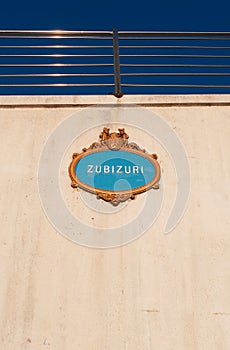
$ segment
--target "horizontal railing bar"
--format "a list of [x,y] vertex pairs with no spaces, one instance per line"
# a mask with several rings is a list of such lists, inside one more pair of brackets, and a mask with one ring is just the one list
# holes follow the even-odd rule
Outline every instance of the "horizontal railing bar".
[[30,64],[24,63],[26,64],[0,64],[0,67],[102,67],[113,66],[113,64],[111,63],[101,63],[95,64],[97,63],[87,64],[80,64],[82,63],[76,64],[67,64],[63,63],[37,64]]
[[22,40],[20,39],[26,40],[24,39],[34,40],[38,39],[51,40],[64,40],[68,39],[85,40],[107,40],[111,41],[111,38],[109,37],[102,37],[104,36],[98,37],[91,36],[85,37],[71,37],[63,36],[65,37],[57,36],[53,36],[47,37],[40,36],[33,37],[35,36],[18,36],[12,37],[14,36],[6,37],[8,36],[1,37],[0,35],[0,40],[9,39],[15,39]]
[[[197,38],[187,37],[189,38],[181,37],[166,37],[158,38],[160,37],[152,38],[132,38],[126,37],[128,38],[119,38],[119,40],[141,40],[146,41],[144,40],[151,41],[171,41],[169,40],[176,41],[207,41],[205,40],[212,41],[224,41],[229,42],[230,38],[221,38],[223,37],[217,38],[204,38],[206,37],[201,38]],[[39,37],[8,37],[1,37],[0,35],[0,40],[7,39],[34,39],[78,39],[95,40],[93,39],[100,40],[111,40],[110,38],[106,37],[87,37],[83,38],[67,37],[60,38],[58,37],[51,37],[47,38]]]
[[230,73],[123,73],[122,76],[230,76]]
[[[76,64],[55,63],[39,64],[30,64],[24,63],[26,64],[0,64],[0,67],[54,67],[52,68],[59,67],[104,67],[113,66],[113,64],[111,63],[101,63],[95,64],[97,63],[81,64],[82,63]],[[230,65],[213,65],[191,64],[120,64],[120,66],[127,67],[158,67],[179,68],[222,68],[220,69],[226,68],[230,68]]]
[[[114,84],[67,84],[61,83],[59,84],[0,84],[0,87],[69,87],[93,87],[110,86],[114,86]],[[175,84],[122,84],[123,87],[172,87],[199,88],[230,88],[230,85],[195,85]]]
[[[17,78],[26,77],[30,78],[43,77],[106,77],[113,76],[113,74],[109,73],[48,73],[46,74],[0,74],[0,78]],[[230,76],[230,73],[122,73],[121,76],[132,76],[130,77],[143,76],[147,77],[150,76],[181,76]]]
[[228,37],[189,37],[185,37],[181,36],[183,37],[153,37],[155,38],[147,37],[119,37],[119,40],[139,40],[158,41],[162,41],[167,40],[167,41],[171,40],[175,40],[177,41],[182,40],[186,41],[193,40],[200,41],[204,40],[215,41],[226,41],[230,40],[230,38]]
[[[55,58],[61,58],[66,57],[64,58],[75,57],[79,57],[83,58],[92,57],[113,57],[113,55],[101,54],[87,54],[83,55],[79,54],[0,54],[0,58],[3,57],[39,57],[48,58],[46,57]],[[210,58],[230,58],[230,56],[228,55],[184,55],[164,54],[166,55],[160,54],[137,54],[133,55],[127,54],[121,54],[120,57],[126,57],[133,58],[140,57],[145,58],[149,57],[162,58]]]
[[[203,40],[214,41],[229,41],[230,39],[229,37],[224,38],[222,37],[157,37],[153,38],[145,37],[138,37],[134,38],[130,37],[126,37],[124,38],[119,38],[119,40],[145,40],[152,41],[177,40],[175,41],[184,40],[188,41],[190,40],[194,40],[199,41]],[[95,40],[93,39],[100,40],[111,40],[111,38],[107,37],[56,37],[35,37],[31,36],[21,37],[23,36],[17,37],[18,36],[12,37],[14,36],[6,37],[8,36],[1,37],[1,34],[0,36],[0,40],[7,39],[19,39],[17,40],[24,39],[50,39],[54,40],[59,39],[73,39],[80,40],[84,39],[89,40]]]
[[60,83],[58,84],[0,84],[0,87],[100,87],[104,86],[105,87],[114,86],[114,84],[78,84]]
[[[170,40],[184,40],[188,41],[190,40],[194,40],[199,41],[197,40],[222,41],[226,41],[230,40],[230,37],[184,37],[186,36],[178,37],[165,37],[161,36],[163,37],[119,37],[119,40],[145,40],[152,41],[159,40],[157,41]],[[54,40],[59,39],[73,39],[80,40],[85,39],[94,40],[92,39],[101,40],[111,40],[111,38],[106,36],[87,36],[83,37],[79,36],[80,37],[74,36],[62,36],[58,35],[54,36],[23,36],[24,35],[16,36],[11,36],[13,35],[7,36],[8,35],[1,36],[0,34],[0,40],[3,39],[50,39]]]
[[66,57],[80,57],[84,58],[91,57],[113,57],[113,55],[101,54],[87,54],[83,55],[79,54],[0,54],[0,57],[44,57],[42,58],[47,57],[55,58]]
[[13,77],[15,78],[20,77],[18,78],[25,77],[33,78],[36,77],[98,77],[109,76],[113,76],[113,74],[107,73],[49,73],[45,74],[0,74],[0,78],[9,78]]
[[[63,35],[67,36],[72,35],[81,36],[96,36],[100,35],[105,36],[112,36],[112,31],[85,31],[63,30],[0,30],[0,36],[5,35],[31,35],[31,34],[36,36],[39,35],[47,36],[48,35]],[[118,31],[119,36],[158,36],[199,36],[203,35],[208,36],[226,36],[224,35],[230,36],[230,32],[198,32],[196,31],[192,32],[170,31]]]
[[149,45],[141,46],[135,46],[131,45],[123,46],[121,44],[120,49],[230,49],[230,46],[190,46],[176,45],[172,45],[166,46],[160,45],[152,46],[154,45],[147,46]]
[[[66,35],[64,36],[74,35],[82,37],[89,36],[112,36],[112,31],[85,31],[63,30],[0,30],[0,36],[9,35],[33,35],[35,36],[40,35],[44,36],[51,35]],[[197,32],[197,31],[192,32],[176,31],[118,31],[118,35],[127,37],[134,36],[192,36],[230,36],[230,32],[220,31],[222,32],[207,32],[201,31]]]
[[[114,47],[110,45],[98,45],[100,46],[94,45],[41,45],[20,45],[1,45],[0,49],[107,49],[107,48],[111,49]],[[173,45],[167,45],[169,46],[159,45],[154,46],[152,45],[135,45],[137,46],[129,45],[122,46],[122,45],[121,44],[120,49],[219,49],[230,49],[230,46],[195,46]]]
[[166,57],[173,58],[230,58],[230,56],[228,55],[189,55],[167,54],[163,55],[165,54],[137,54],[133,55],[127,54],[121,54],[120,57],[127,57],[131,58],[142,57],[142,58],[149,57],[162,58]]
[[60,39],[58,40],[70,39],[83,40],[81,39],[98,40],[111,40],[111,38],[106,36],[87,36],[83,37],[71,36],[62,36],[58,35],[54,36],[21,36],[6,36],[8,35],[1,36],[0,34],[0,40],[7,39],[35,39],[50,39],[55,40]]
[[114,47],[110,45],[98,45],[100,46],[94,45],[41,45],[21,45],[23,46],[17,45],[0,45],[0,49],[103,49],[108,48],[112,49]]
[[230,85],[195,85],[177,84],[122,84],[123,87],[164,87],[171,88],[169,87],[178,88],[230,88]]
[[169,67],[176,68],[230,68],[230,65],[211,65],[193,64],[120,64],[120,66],[127,67],[166,67],[171,68]]
[[0,30],[0,37],[2,37],[6,35],[9,36],[17,36],[21,37],[21,35],[28,36],[26,35],[40,36],[44,37],[49,36],[77,36],[81,37],[90,36],[94,37],[97,36],[107,36],[112,37],[112,31],[81,31],[61,30]]
[[119,31],[118,33],[120,37],[123,36],[148,36],[230,36],[230,32],[187,32],[169,31]]

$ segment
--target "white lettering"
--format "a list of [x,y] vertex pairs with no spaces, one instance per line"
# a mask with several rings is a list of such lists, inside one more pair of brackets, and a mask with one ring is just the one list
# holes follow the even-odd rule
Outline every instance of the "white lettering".
[[135,173],[139,173],[139,167],[137,166],[133,166],[133,171],[134,175]]
[[88,165],[88,168],[87,173],[93,173],[93,165]]
[[117,168],[116,174],[117,173],[118,174],[122,174],[122,170],[121,172],[122,166],[118,165]]
[[110,166],[106,165],[104,165],[104,173],[110,173]]
[[96,174],[101,173],[101,166],[98,166],[96,164],[95,172],[98,173]]
[[113,174],[137,174],[144,174],[144,166],[140,166],[134,165],[135,166],[125,165],[106,165],[100,166],[102,165],[96,165],[88,164],[87,167],[87,173],[91,174],[93,173],[100,174],[100,173],[104,174],[108,174],[112,173]]
[[124,171],[126,174],[130,174],[131,172],[131,166],[124,166]]

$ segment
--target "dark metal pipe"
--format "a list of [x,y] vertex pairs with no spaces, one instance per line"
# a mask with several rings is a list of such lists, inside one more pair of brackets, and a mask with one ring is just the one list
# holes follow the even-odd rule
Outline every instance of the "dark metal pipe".
[[121,84],[120,69],[120,65],[119,46],[118,33],[117,29],[113,29],[113,48],[114,66],[114,79],[115,89],[114,96],[118,97],[116,98],[120,98],[124,95],[123,94],[121,90]]

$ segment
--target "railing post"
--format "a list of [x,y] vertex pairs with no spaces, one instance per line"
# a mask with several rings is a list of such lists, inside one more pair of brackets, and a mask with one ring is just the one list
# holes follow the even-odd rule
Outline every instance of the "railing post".
[[123,93],[121,91],[121,82],[120,69],[120,65],[119,46],[118,33],[117,29],[114,28],[113,31],[113,49],[114,67],[114,79],[115,89],[114,96],[118,98],[122,97],[123,95]]

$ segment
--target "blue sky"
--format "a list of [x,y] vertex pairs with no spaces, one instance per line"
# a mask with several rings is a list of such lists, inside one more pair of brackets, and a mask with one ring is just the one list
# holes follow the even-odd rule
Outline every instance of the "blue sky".
[[64,29],[87,30],[109,30],[116,26],[120,30],[170,30],[193,31],[230,31],[230,2],[227,0],[216,1],[190,0],[143,0],[139,1],[103,0],[72,0],[56,1],[42,0],[38,1],[28,0],[1,1],[0,24],[1,29]]

